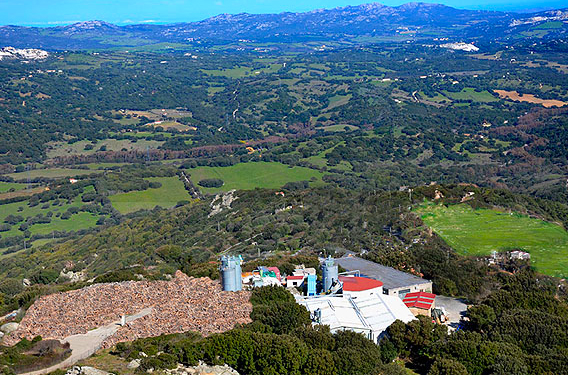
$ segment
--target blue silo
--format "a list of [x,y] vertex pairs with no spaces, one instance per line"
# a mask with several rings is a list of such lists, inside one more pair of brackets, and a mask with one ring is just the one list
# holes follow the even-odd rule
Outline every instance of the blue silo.
[[238,291],[242,290],[241,264],[242,260],[241,256],[235,257],[237,256],[222,256],[221,261],[220,269],[221,275],[222,287],[224,291]]
[[323,291],[326,294],[330,289],[334,282],[339,281],[338,276],[338,266],[335,264],[334,259],[330,256],[324,260],[322,267],[323,279],[322,277]]

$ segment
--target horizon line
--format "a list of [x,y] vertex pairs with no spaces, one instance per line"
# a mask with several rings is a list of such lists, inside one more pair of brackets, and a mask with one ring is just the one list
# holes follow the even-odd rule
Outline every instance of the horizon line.
[[90,19],[78,20],[53,21],[39,22],[15,23],[0,24],[0,27],[8,27],[12,26],[19,27],[42,28],[50,28],[66,26],[71,26],[79,23],[88,22],[102,22],[116,26],[159,25],[170,25],[199,22],[224,15],[229,15],[233,16],[245,14],[252,15],[275,15],[289,13],[303,14],[313,12],[348,8],[351,7],[358,7],[366,5],[377,4],[387,7],[396,8],[410,4],[416,4],[439,5],[450,8],[462,10],[508,13],[525,14],[536,13],[546,11],[568,9],[567,7],[556,7],[550,6],[521,8],[514,10],[503,10],[488,8],[472,9],[468,7],[457,7],[439,3],[434,3],[419,1],[411,1],[395,6],[384,5],[383,3],[374,1],[357,5],[351,5],[329,8],[317,8],[302,12],[285,11],[269,13],[252,13],[248,12],[228,13],[219,13],[215,15],[197,20],[191,21],[159,20],[132,20],[128,19],[119,21],[119,20]]

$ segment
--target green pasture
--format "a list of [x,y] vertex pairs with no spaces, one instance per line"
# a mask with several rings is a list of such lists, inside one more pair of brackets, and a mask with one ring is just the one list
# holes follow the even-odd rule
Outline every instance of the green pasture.
[[323,184],[322,179],[323,173],[319,171],[303,167],[292,167],[276,162],[249,162],[227,167],[200,167],[187,171],[191,176],[192,182],[197,185],[200,180],[207,179],[220,179],[224,181],[224,185],[219,188],[207,188],[199,187],[204,193],[216,193],[221,191],[238,190],[251,190],[257,188],[265,188],[274,189],[279,188],[289,182],[308,180],[315,178],[314,184]]
[[[62,219],[56,216],[63,213],[72,207],[80,207],[84,205],[80,195],[70,202],[62,200],[57,201],[40,202],[37,206],[30,207],[27,201],[17,202],[0,205],[0,223],[4,223],[5,218],[10,215],[20,216],[25,219],[21,222],[11,226],[11,230],[0,233],[3,238],[11,237],[24,234],[19,229],[20,225],[24,222],[26,218],[37,216],[39,214],[46,216],[49,211],[53,213],[52,219],[50,223],[30,225],[29,229],[32,234],[48,234],[54,231],[73,231],[90,228],[95,226],[99,216],[84,212],[80,212],[71,216],[71,218],[66,220]],[[94,188],[89,186],[84,189],[84,193],[93,192]]]
[[4,193],[9,191],[13,188],[13,191],[17,191],[25,189],[27,186],[26,184],[20,183],[4,182],[0,182],[0,193]]
[[[134,142],[128,139],[116,140],[118,139],[104,139],[106,140],[101,140],[94,144],[92,149],[86,151],[84,147],[92,143],[88,141],[81,141],[70,144],[63,142],[56,142],[51,144],[47,152],[48,158],[52,158],[73,155],[88,155],[96,153],[102,146],[106,146],[106,151],[120,151],[124,149],[129,151],[133,150],[138,151],[144,151],[149,148],[154,150],[164,143],[160,141],[150,141],[142,139]],[[178,123],[164,123],[161,127],[173,126]]]
[[191,199],[183,184],[178,177],[157,177],[146,179],[151,182],[160,182],[162,186],[156,189],[149,189],[142,191],[135,191],[117,194],[109,197],[113,207],[123,214],[125,214],[145,209],[152,209],[158,206],[165,208],[169,208],[174,207],[178,202]]
[[568,277],[568,232],[558,225],[524,215],[488,209],[474,209],[466,204],[453,205],[448,207],[431,203],[426,203],[418,207],[415,211],[420,214],[425,224],[429,226],[447,242],[455,250],[462,255],[485,256],[489,255],[494,251],[500,252],[515,249],[519,249],[531,253],[531,263],[540,273],[560,277]]
[[450,92],[446,90],[443,91],[443,95],[450,98],[454,100],[470,100],[474,102],[486,103],[498,101],[499,99],[495,97],[489,92],[486,90],[480,92],[476,92],[473,88],[465,88],[459,92]]

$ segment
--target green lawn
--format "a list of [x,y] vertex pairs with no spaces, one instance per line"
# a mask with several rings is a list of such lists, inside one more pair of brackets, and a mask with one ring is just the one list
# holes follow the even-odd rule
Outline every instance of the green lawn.
[[212,179],[216,178],[224,181],[224,185],[219,188],[207,188],[199,187],[204,193],[215,193],[220,191],[239,190],[249,190],[257,188],[269,188],[274,189],[279,188],[289,182],[308,180],[315,176],[315,183],[323,183],[321,179],[324,174],[319,171],[302,167],[296,167],[290,168],[289,166],[275,162],[249,162],[227,167],[200,167],[188,170],[192,180],[196,184],[203,179]]
[[123,214],[145,209],[152,209],[158,206],[166,208],[174,207],[179,202],[185,200],[190,200],[190,196],[185,189],[183,184],[178,177],[155,177],[146,179],[149,181],[156,181],[162,184],[161,188],[153,189],[149,189],[142,191],[134,191],[126,193],[117,194],[109,197],[114,208]]
[[531,263],[540,273],[560,277],[568,277],[568,232],[558,225],[515,213],[500,212],[496,210],[484,209],[475,210],[466,204],[455,205],[447,207],[426,202],[415,211],[421,215],[423,221],[445,240],[448,244],[460,254],[477,256],[482,255],[489,255],[494,251],[504,251],[514,249],[521,249],[531,254]]

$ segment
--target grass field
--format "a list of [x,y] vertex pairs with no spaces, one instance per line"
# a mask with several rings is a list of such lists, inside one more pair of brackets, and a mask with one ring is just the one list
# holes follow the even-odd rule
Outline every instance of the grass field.
[[470,100],[474,102],[478,102],[485,103],[498,101],[499,99],[495,98],[491,93],[485,90],[480,92],[476,92],[473,88],[466,88],[459,92],[455,92],[443,91],[444,95],[454,100]]
[[[54,231],[72,231],[94,227],[100,216],[94,215],[86,212],[82,212],[72,215],[70,219],[64,220],[58,217],[57,214],[61,214],[72,207],[80,208],[83,204],[80,196],[69,203],[60,200],[61,205],[54,205],[55,201],[50,201],[31,207],[28,205],[28,201],[17,202],[8,204],[0,205],[0,223],[4,223],[5,218],[10,215],[20,216],[24,218],[28,218],[40,214],[47,215],[48,212],[53,212],[51,223],[31,225],[29,229],[32,234],[48,234]],[[10,230],[0,233],[4,238],[20,235],[24,232],[19,230],[21,223],[13,225]],[[91,186],[85,188],[84,193],[93,192],[94,188]]]
[[4,193],[10,191],[12,188],[14,192],[15,191],[22,190],[26,188],[27,186],[26,184],[18,183],[4,182],[0,182],[0,193]]
[[162,186],[156,189],[149,189],[142,191],[134,191],[126,193],[117,194],[109,197],[112,204],[117,210],[123,214],[129,213],[145,209],[152,209],[158,206],[166,208],[174,207],[180,201],[191,199],[183,184],[178,177],[156,177],[154,178],[147,178],[148,181],[153,181],[160,182]]
[[541,220],[518,214],[486,209],[475,210],[466,204],[455,205],[447,207],[426,202],[415,211],[421,215],[423,221],[445,240],[458,253],[466,255],[483,256],[489,255],[494,251],[505,251],[515,249],[521,249],[531,254],[531,263],[540,273],[560,277],[568,277],[568,232],[558,225],[546,222]]
[[215,193],[221,191],[228,191],[233,189],[240,190],[249,190],[257,188],[270,188],[274,189],[279,188],[289,182],[309,180],[313,177],[316,179],[315,184],[323,184],[322,179],[323,173],[312,169],[301,167],[295,167],[291,168],[286,165],[275,162],[250,162],[227,167],[200,167],[187,171],[191,176],[192,181],[196,184],[203,179],[212,179],[216,178],[224,181],[224,185],[219,188],[207,188],[199,187],[204,193]]
[[107,151],[119,151],[125,149],[129,151],[131,150],[144,151],[149,148],[154,150],[164,143],[160,141],[150,141],[141,139],[136,142],[126,139],[121,140],[111,139],[106,139],[97,142],[90,150],[85,150],[85,146],[92,144],[88,141],[81,141],[71,144],[71,145],[65,142],[56,142],[51,144],[47,154],[48,158],[73,155],[88,155],[93,154],[100,150],[101,147],[105,146]]
[[345,130],[346,126],[349,130],[354,130],[359,129],[357,126],[345,124],[335,124],[337,125],[332,125],[321,127],[317,127],[316,130],[322,130],[330,132],[343,132],[347,131]]

